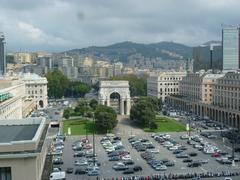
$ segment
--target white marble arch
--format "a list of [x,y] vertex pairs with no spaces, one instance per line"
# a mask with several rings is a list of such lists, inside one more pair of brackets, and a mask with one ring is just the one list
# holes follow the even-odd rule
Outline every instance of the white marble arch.
[[115,80],[111,81],[100,81],[99,86],[98,98],[99,104],[110,106],[110,95],[113,93],[118,93],[120,96],[120,114],[123,115],[130,115],[131,101],[129,87],[129,82],[127,81],[118,81]]

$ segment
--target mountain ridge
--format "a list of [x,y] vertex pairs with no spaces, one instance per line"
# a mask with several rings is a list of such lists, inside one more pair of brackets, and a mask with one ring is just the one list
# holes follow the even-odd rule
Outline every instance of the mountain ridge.
[[162,41],[162,42],[143,44],[145,43],[139,43],[128,41],[122,41],[124,42],[115,43],[110,45],[104,46],[92,46],[84,48],[76,49],[69,50],[64,52],[70,55],[75,54],[92,57],[94,59],[101,59],[111,61],[120,61],[124,63],[128,63],[130,58],[137,58],[139,57],[145,59],[150,59],[173,60],[184,60],[188,58],[192,58],[192,49],[194,48],[183,44],[170,41]]

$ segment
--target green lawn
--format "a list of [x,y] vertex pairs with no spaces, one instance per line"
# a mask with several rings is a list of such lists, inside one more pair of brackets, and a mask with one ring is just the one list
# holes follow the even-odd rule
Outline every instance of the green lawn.
[[80,119],[76,119],[72,120],[65,120],[63,124],[63,132],[67,134],[68,134],[68,129],[70,126],[71,130],[71,135],[85,135],[86,133],[86,128],[88,134],[92,134],[93,130],[93,122],[89,121],[90,120]]
[[154,130],[150,130],[149,128],[144,128],[144,131],[149,132],[179,132],[186,131],[186,127],[182,124],[173,119],[166,117],[157,117],[156,120],[156,122],[158,126],[158,128]]

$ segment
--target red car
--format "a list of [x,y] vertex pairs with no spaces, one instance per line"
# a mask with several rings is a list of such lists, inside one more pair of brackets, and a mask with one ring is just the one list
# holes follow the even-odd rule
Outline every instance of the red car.
[[92,145],[90,144],[86,144],[82,147],[85,149],[92,149]]
[[220,157],[220,153],[216,152],[211,155],[213,157]]

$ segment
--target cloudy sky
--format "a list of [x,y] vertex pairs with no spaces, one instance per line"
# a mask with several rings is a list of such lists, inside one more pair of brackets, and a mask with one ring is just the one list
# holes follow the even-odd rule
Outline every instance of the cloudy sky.
[[193,46],[211,40],[221,40],[221,24],[239,24],[240,10],[240,0],[0,0],[0,31],[5,33],[7,51],[34,51],[39,50],[56,51],[60,51],[68,49],[85,47],[93,45],[101,46],[123,41],[131,41],[145,43],[150,43],[164,41],[173,41]]

